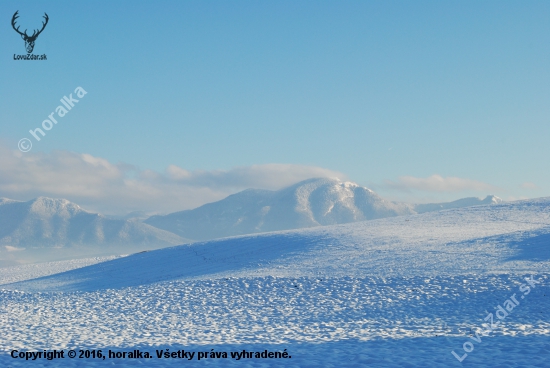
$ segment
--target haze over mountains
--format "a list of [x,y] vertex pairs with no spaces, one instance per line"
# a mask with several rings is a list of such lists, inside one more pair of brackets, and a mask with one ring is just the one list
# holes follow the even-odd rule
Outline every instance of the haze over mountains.
[[369,189],[350,182],[344,182],[337,179],[310,179],[277,191],[249,189],[230,196],[220,201],[207,204],[195,209],[178,212],[162,216],[153,216],[143,221],[144,213],[132,214],[126,218],[116,218],[86,211],[79,206],[66,200],[41,197],[25,202],[0,198],[0,264],[15,260],[40,260],[63,259],[84,255],[99,255],[129,253],[186,243],[230,236],[346,223],[427,212],[453,208],[502,202],[498,197],[490,196],[484,199],[468,198],[449,203],[416,205],[385,200]]

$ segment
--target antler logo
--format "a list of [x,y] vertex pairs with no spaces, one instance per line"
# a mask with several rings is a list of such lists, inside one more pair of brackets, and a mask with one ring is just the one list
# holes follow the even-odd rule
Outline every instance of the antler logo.
[[43,22],[42,29],[38,30],[34,30],[33,35],[29,36],[26,29],[23,33],[19,31],[19,25],[16,29],[16,21],[19,16],[17,10],[12,18],[12,26],[16,32],[20,34],[22,38],[25,42],[25,47],[28,54],[32,53],[35,45],[35,42],[40,33],[43,31],[47,24],[49,19],[48,15],[45,12],[45,22]]

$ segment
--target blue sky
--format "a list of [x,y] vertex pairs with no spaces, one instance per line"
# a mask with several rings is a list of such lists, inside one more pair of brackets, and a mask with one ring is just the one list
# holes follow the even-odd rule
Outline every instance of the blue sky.
[[[8,164],[1,165],[0,196],[22,199],[37,195],[61,196],[82,201],[85,196],[74,182],[65,192],[52,190],[55,178],[47,179],[37,166],[51,165],[50,172],[64,172],[68,179],[81,170],[70,166],[74,160],[101,167],[119,181],[138,186],[153,175],[160,182],[212,174],[220,183],[195,185],[195,202],[178,202],[179,207],[191,207],[252,185],[274,189],[306,176],[334,173],[371,188],[388,198],[420,202],[458,199],[463,196],[494,194],[509,199],[550,195],[550,172],[547,168],[550,130],[550,2],[537,1],[107,1],[4,1],[0,2],[1,153]],[[19,10],[21,28],[38,28],[46,11],[50,22],[37,40],[34,54],[47,54],[48,61],[15,61],[12,54],[25,54],[24,43],[11,27],[10,20],[15,10]],[[89,93],[38,143],[29,134],[79,85]],[[228,177],[247,168],[261,176],[230,185],[222,183]],[[20,155],[17,149],[19,139],[31,138],[33,151]],[[90,195],[88,203],[108,198]],[[116,185],[107,180],[96,185]],[[285,177],[268,182],[266,178]]]

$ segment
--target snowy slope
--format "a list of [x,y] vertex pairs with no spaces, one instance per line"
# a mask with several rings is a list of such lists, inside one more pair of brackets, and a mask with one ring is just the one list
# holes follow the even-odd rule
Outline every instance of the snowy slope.
[[550,240],[550,198],[488,206],[480,206],[348,224],[229,238],[168,248],[134,255],[89,267],[13,286],[27,290],[92,290],[104,288],[135,286],[153,282],[182,279],[248,276],[278,276],[293,277],[304,276],[345,277],[405,275],[410,276],[451,274],[523,272],[538,272],[550,269],[550,248],[546,245]]
[[107,256],[101,257],[83,258],[71,260],[25,264],[8,267],[0,267],[0,285],[10,283],[46,276],[95,264],[121,257],[120,255],[118,256]]
[[496,197],[492,196],[482,200],[475,198],[468,198],[449,203],[417,205],[387,201],[369,189],[350,182],[344,182],[337,179],[309,179],[278,191],[271,191],[250,189],[230,196],[223,200],[205,205],[196,209],[178,212],[163,216],[153,216],[144,222],[177,234],[183,237],[196,240],[206,240],[224,237],[272,231],[313,227],[321,225],[328,225],[348,223],[453,208],[502,202]]
[[[12,279],[20,279],[20,268],[3,270],[5,283],[0,287],[0,367],[139,367],[217,366],[257,367],[548,367],[550,354],[550,197],[533,200],[457,209],[347,224],[230,238],[140,253],[32,280],[10,283]],[[151,354],[151,358],[123,359],[68,359],[27,361],[9,357],[14,348],[20,351],[99,349],[107,355],[109,350],[120,353],[139,350]],[[230,353],[243,352],[287,351],[291,359],[231,358]],[[498,308],[513,296],[519,301],[503,320],[496,318]],[[194,352],[194,359],[158,358],[156,352]],[[227,357],[197,359],[198,352],[225,352]],[[487,317],[491,312],[498,324],[488,330]],[[55,265],[47,264],[48,274]]]
[[63,199],[54,199],[42,197],[27,202],[23,202],[4,199],[0,199],[0,260],[24,260],[46,258],[66,258],[68,254],[77,254],[81,252],[88,254],[97,254],[118,252],[126,248],[135,250],[148,249],[184,243],[185,239],[173,234],[142,223],[138,221],[109,219],[99,214],[88,212],[75,204]]

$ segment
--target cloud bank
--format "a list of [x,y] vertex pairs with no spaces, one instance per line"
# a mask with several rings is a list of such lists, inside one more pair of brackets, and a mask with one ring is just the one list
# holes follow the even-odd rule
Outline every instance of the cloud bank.
[[537,185],[531,182],[524,182],[521,186],[522,189],[532,190],[536,190],[540,189]]
[[91,211],[119,215],[138,210],[165,213],[194,208],[206,203],[216,201],[236,192],[250,188],[275,190],[309,178],[318,177],[346,177],[341,173],[319,167],[288,164],[267,164],[233,168],[229,170],[198,171],[189,171],[171,164],[164,172],[141,170],[130,164],[114,164],[105,159],[86,154],[63,151],[54,151],[50,153],[23,153],[0,146],[0,196],[20,200],[27,200],[40,196],[68,199]]
[[405,191],[409,192],[413,190],[430,192],[447,193],[454,193],[472,191],[478,192],[493,191],[499,190],[499,188],[489,184],[474,180],[455,177],[445,177],[435,174],[426,178],[418,178],[410,176],[402,176],[396,181],[387,180],[384,185],[390,189]]

